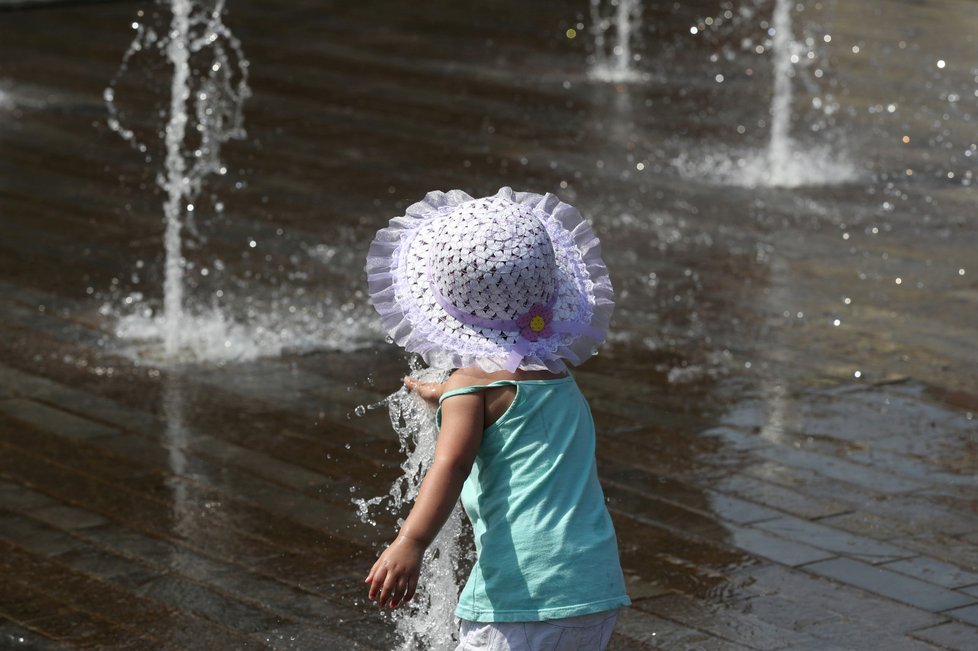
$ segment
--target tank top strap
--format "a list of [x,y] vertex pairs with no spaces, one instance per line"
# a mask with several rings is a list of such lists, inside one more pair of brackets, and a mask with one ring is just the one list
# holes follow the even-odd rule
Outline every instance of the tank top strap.
[[445,399],[455,396],[475,393],[490,388],[502,386],[516,386],[517,381],[511,380],[498,380],[486,385],[473,385],[445,392],[439,399],[439,407]]
[[512,380],[499,380],[486,385],[473,385],[445,392],[439,399],[439,404],[436,410],[435,417],[437,427],[441,428],[441,418],[442,404],[444,400],[453,396],[471,394],[490,388],[502,386],[517,386],[517,382]]

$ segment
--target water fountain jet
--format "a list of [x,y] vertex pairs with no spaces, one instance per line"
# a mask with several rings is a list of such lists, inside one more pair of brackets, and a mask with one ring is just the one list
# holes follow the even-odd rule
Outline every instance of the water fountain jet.
[[793,0],[776,0],[772,21],[772,37],[770,49],[772,58],[773,82],[771,102],[769,107],[770,131],[767,145],[764,150],[744,153],[728,152],[707,155],[701,160],[695,160],[684,153],[672,161],[682,176],[689,178],[706,178],[724,184],[746,187],[794,187],[846,183],[858,180],[859,176],[854,166],[827,145],[811,146],[801,150],[796,140],[791,137],[791,123],[794,104],[793,78],[795,74],[796,44],[793,34],[792,16]]
[[793,42],[791,12],[791,0],[777,0],[772,21],[774,32],[772,46],[774,61],[774,83],[770,110],[771,118],[771,130],[767,153],[767,161],[772,185],[783,185],[787,179],[781,177],[791,167],[796,154],[790,135],[792,104],[792,68],[791,51]]
[[[185,311],[183,233],[207,176],[227,172],[220,159],[221,145],[229,140],[244,138],[242,105],[250,93],[248,85],[248,65],[239,42],[222,22],[225,0],[172,0],[170,25],[164,36],[159,36],[153,28],[134,23],[137,33],[125,55],[121,67],[103,95],[109,112],[108,125],[141,153],[150,149],[134,131],[123,124],[121,113],[116,103],[115,87],[133,54],[154,48],[162,53],[172,67],[167,122],[162,134],[165,149],[164,168],[156,178],[166,196],[163,206],[165,220],[164,245],[165,252],[162,314],[156,324],[163,346],[163,357],[175,359],[185,347],[187,333],[195,330]],[[194,62],[207,73],[197,77],[191,73]]]
[[[602,0],[591,0],[590,7],[594,45],[594,64],[589,74],[594,79],[605,82],[617,83],[646,80],[648,76],[634,68],[635,57],[633,50],[639,39],[640,34],[642,7],[640,0],[611,0],[614,11],[612,18],[604,16],[602,10]],[[615,38],[610,50],[607,36],[613,31]]]

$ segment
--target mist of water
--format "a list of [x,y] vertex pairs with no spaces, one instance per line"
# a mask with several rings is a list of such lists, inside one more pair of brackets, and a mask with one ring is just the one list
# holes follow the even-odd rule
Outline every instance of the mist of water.
[[[399,651],[449,651],[457,645],[457,627],[454,614],[460,588],[459,579],[462,564],[468,556],[471,545],[463,543],[462,508],[457,504],[449,519],[427,551],[415,597],[391,613],[400,642]],[[392,485],[388,494],[368,499],[354,498],[361,520],[369,524],[375,524],[371,514],[374,509],[382,508],[395,515],[402,515],[416,497],[423,477],[433,460],[437,433],[433,408],[412,393],[402,389],[387,398],[391,422],[400,442],[401,450],[406,456],[401,465],[403,473]],[[412,370],[412,376],[424,381],[443,381],[447,375],[444,370]]]

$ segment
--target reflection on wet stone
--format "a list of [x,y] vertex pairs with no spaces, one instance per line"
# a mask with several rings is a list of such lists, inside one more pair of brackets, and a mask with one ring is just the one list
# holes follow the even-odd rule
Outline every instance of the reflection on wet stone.
[[[119,326],[157,317],[163,304],[161,198],[153,189],[162,151],[133,151],[106,128],[102,95],[138,25],[154,25],[150,9],[109,3],[0,3],[0,216],[0,648],[397,649],[395,625],[366,603],[360,582],[398,517],[381,513],[375,527],[360,522],[350,499],[384,494],[400,473],[398,445],[384,409],[366,410],[397,388],[407,361],[383,340],[362,297],[364,248],[376,229],[432,187],[488,193],[503,185],[554,192],[580,206],[601,238],[618,294],[611,342],[576,374],[598,424],[598,460],[634,605],[621,615],[610,649],[975,649],[978,638],[978,391],[974,250],[973,126],[968,115],[974,22],[961,2],[896,3],[881,15],[868,3],[593,3],[592,11],[567,2],[501,6],[471,31],[471,9],[459,3],[324,6],[303,0],[275,13],[232,1],[223,21],[239,35],[251,61],[246,140],[224,144],[220,170],[198,196],[182,250],[185,309],[194,316],[195,363],[160,359],[158,342],[121,340]],[[115,88],[137,129],[156,138],[152,116],[169,102],[171,67],[147,71],[147,49]],[[618,14],[642,19],[615,51]],[[603,56],[590,43],[593,16],[606,21]]]

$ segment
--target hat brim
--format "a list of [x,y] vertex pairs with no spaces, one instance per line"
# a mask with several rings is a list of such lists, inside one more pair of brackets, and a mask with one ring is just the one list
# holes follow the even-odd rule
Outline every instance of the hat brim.
[[461,323],[429,302],[423,302],[418,289],[406,282],[406,264],[412,253],[410,244],[419,230],[433,220],[445,217],[457,206],[476,199],[461,190],[431,192],[378,232],[369,249],[366,266],[369,296],[392,340],[407,350],[419,354],[431,366],[441,368],[479,367],[488,372],[517,369],[565,372],[567,363],[578,365],[593,355],[605,339],[614,307],[614,294],[607,268],[601,256],[600,242],[577,210],[554,195],[514,191],[504,186],[495,196],[530,207],[545,225],[559,256],[563,256],[568,270],[564,285],[569,288],[553,309],[587,327],[579,334],[557,333],[533,342],[521,342],[526,354],[513,356],[516,334],[469,326]]

